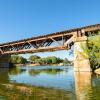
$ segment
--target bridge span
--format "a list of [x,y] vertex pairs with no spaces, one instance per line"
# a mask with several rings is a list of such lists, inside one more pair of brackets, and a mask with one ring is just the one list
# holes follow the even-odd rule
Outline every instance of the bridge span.
[[[72,38],[72,36],[82,37],[83,35],[87,35],[86,33],[90,31],[95,31],[100,30],[100,24],[95,24],[97,25],[92,25],[79,28],[72,29],[64,31],[54,33],[41,36],[34,37],[26,39],[15,41],[10,42],[6,43],[1,43],[0,46],[0,54],[17,54],[28,53],[43,52],[48,51],[63,50],[69,49],[72,44],[73,40],[69,42],[71,43],[69,43],[68,42],[70,41],[68,40]],[[84,34],[82,34],[82,29],[84,32]],[[66,44],[68,43],[68,45]]]
[[[83,54],[82,50],[78,50],[80,49],[78,48],[83,49],[80,47],[80,43],[86,45],[87,38],[88,34],[86,33],[91,32],[95,32],[96,35],[96,31],[100,30],[100,24],[96,24],[94,25],[93,25],[77,28],[67,30],[59,32],[49,34],[35,37],[30,38],[26,39],[24,39],[16,41],[9,42],[5,43],[1,43],[0,46],[0,57],[1,55],[0,59],[2,59],[6,58],[4,57],[5,55],[8,56],[14,54],[32,53],[41,52],[51,51],[62,50],[66,50],[70,49],[73,44],[74,46],[74,50],[75,55],[74,55],[75,57],[74,62],[74,66],[78,72],[80,69],[80,67],[84,65],[83,63],[85,63],[86,66],[89,66],[90,66],[89,61],[89,59],[82,58],[80,54],[76,51],[82,52]],[[90,72],[90,68],[88,67],[88,69],[83,67],[82,70],[89,70]],[[0,63],[4,63],[5,61],[4,62],[1,60]]]

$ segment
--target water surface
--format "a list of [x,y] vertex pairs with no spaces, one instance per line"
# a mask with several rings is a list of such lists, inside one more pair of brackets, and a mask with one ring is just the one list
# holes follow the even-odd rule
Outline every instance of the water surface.
[[[19,89],[21,94],[23,90],[23,88],[25,92],[27,90],[29,93],[30,89],[29,89],[30,87],[35,94],[32,94],[33,92],[30,94],[24,94],[23,97],[20,96],[20,100],[24,98],[26,96],[30,98],[26,99],[27,100],[41,100],[42,96],[43,98],[43,100],[66,100],[66,98],[70,100],[100,100],[100,75],[88,73],[74,73],[73,66],[38,66],[32,67],[27,66],[23,66],[19,67],[15,67],[8,69],[0,69],[0,77],[1,75],[0,82],[1,86],[0,91],[0,98],[7,100],[10,98],[8,96],[6,99],[6,95],[10,95],[10,93],[15,93],[19,95]],[[4,90],[7,92],[5,95],[3,94]],[[40,91],[40,93],[35,93],[35,91]],[[36,98],[32,97],[34,96],[38,96]],[[52,91],[52,93],[48,93],[51,91]],[[18,100],[19,98],[18,98],[14,100]],[[34,88],[35,90],[32,89]],[[52,96],[49,95],[51,94]],[[12,99],[13,100],[13,96]],[[14,89],[15,88],[17,89]],[[15,90],[17,91],[14,91]],[[44,91],[46,92],[43,92]],[[58,97],[59,96],[61,97]]]

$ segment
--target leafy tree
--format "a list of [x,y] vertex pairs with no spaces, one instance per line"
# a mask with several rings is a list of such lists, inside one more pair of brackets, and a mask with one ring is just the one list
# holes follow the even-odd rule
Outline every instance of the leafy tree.
[[58,61],[57,57],[53,56],[51,58],[52,64],[57,64],[58,62]]
[[21,56],[16,55],[12,55],[14,56],[11,56],[11,58],[10,62],[16,64],[23,64],[27,63],[27,60]]
[[38,59],[42,58],[36,55],[33,55],[29,57],[30,62],[31,61],[36,61],[34,60]]
[[89,34],[88,40],[87,47],[82,46],[85,52],[85,53],[89,55],[88,58],[89,56],[90,63],[92,70],[93,71],[98,68],[100,67],[100,32],[99,30],[96,34],[98,35],[93,35],[94,31],[93,33],[91,32],[87,33]]
[[47,64],[51,64],[52,63],[52,59],[51,61],[50,57],[48,57],[44,59],[44,62]]
[[37,59],[36,58],[35,63],[42,64],[43,64],[43,60],[40,58],[41,59]]
[[36,55],[33,55],[29,57],[29,60],[36,62],[34,63],[45,64],[54,64],[63,63],[63,59],[55,57],[56,56],[51,56],[43,58],[40,57]]
[[100,67],[100,35],[94,37],[89,39],[88,47],[89,57],[91,66],[93,71],[98,68]]
[[17,62],[19,64],[24,64],[28,61],[26,59],[21,56],[19,56]]
[[48,56],[50,57],[42,58],[43,63],[48,64],[57,64],[63,62],[63,60],[54,56]]
[[64,62],[63,61],[63,59],[59,58],[57,58],[57,62],[60,63]]
[[12,58],[11,59],[10,62],[13,63],[17,63],[18,57],[19,56],[14,55],[10,57]]
[[50,56],[48,57],[37,59],[35,59],[35,63],[46,64],[56,64],[62,62],[63,60],[54,56]]

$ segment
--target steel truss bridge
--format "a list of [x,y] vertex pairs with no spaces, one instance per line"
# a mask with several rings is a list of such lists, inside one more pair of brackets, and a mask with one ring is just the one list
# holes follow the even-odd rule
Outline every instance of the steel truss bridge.
[[9,42],[5,43],[1,43],[0,46],[0,53],[1,55],[8,54],[6,55],[11,54],[9,55],[13,54],[17,54],[30,53],[43,52],[50,51],[63,50],[70,49],[70,48],[74,43],[73,39],[75,39],[74,35],[75,36],[80,37],[80,39],[83,35],[87,35],[87,32],[90,32],[95,31],[96,34],[96,31],[100,30],[100,24],[96,24],[94,25],[93,25],[77,28],[63,31],[49,34],[35,37],[30,38],[26,39],[24,39],[16,41]]

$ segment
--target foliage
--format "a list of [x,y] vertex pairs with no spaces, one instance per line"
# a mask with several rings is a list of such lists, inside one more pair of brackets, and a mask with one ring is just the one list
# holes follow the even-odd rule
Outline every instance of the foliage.
[[50,56],[48,57],[37,59],[35,59],[35,63],[44,64],[54,64],[65,63],[63,64],[67,63],[65,64],[69,63],[68,59],[67,62],[64,58],[64,60],[60,58],[58,58],[54,56]]
[[89,51],[88,49],[89,55],[89,57],[92,69],[94,70],[98,68],[99,68],[100,64],[99,62],[100,60],[99,61],[100,55],[100,35],[94,37],[93,35],[92,37],[87,40],[89,40],[88,45],[88,47]]
[[29,58],[30,61],[34,61],[41,58],[42,57],[40,57],[36,55],[31,55]]
[[[40,64],[45,64],[43,65],[48,64],[57,64],[62,63],[66,64],[70,62],[69,61],[65,59],[58,58],[54,56],[50,56],[48,57],[42,58],[36,55],[33,55],[29,57],[30,62],[31,61],[35,61],[33,62]],[[27,63],[27,59],[26,59],[21,56],[16,55],[12,55],[10,61],[11,63],[16,64],[23,64]]]
[[37,59],[36,58],[35,63],[42,64],[43,62],[44,61],[40,58],[41,59]]
[[90,56],[88,56],[89,58],[92,70],[93,71],[98,68],[100,67],[100,30],[99,32],[98,30],[97,35],[94,36],[92,32],[87,33],[89,34],[88,40],[87,47],[83,47],[84,51]]
[[[43,58],[40,57],[36,55],[31,55],[29,58],[30,61],[34,61],[34,63],[42,64],[46,65],[44,64],[57,64],[61,63],[66,64],[70,62],[66,59],[63,59],[55,57],[56,56],[51,56]],[[27,59],[26,59],[21,56],[16,55],[12,55],[11,58],[10,62],[14,64],[23,64],[27,63]]]
[[27,63],[27,60],[21,56],[16,55],[12,55],[14,56],[11,56],[10,62],[16,64],[23,64]]
[[51,57],[49,57],[47,58],[49,62],[53,64],[57,64],[58,62],[58,61],[57,57],[53,56]]
[[54,57],[51,57],[52,64],[54,64],[58,63],[58,61],[57,57],[53,56]]

